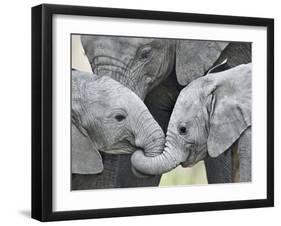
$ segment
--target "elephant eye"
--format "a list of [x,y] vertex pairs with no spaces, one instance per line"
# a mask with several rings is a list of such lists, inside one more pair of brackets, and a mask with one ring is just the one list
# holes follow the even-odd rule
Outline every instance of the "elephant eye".
[[140,59],[144,60],[149,58],[151,54],[152,50],[153,49],[149,46],[144,46],[146,47],[141,48],[139,52],[139,55]]
[[181,122],[178,127],[178,131],[180,135],[186,135],[187,133],[187,123],[185,122]]
[[185,126],[181,126],[180,125],[179,130],[180,135],[185,135],[187,132],[187,130]]
[[123,121],[126,117],[123,115],[119,114],[115,116],[115,119],[119,122]]

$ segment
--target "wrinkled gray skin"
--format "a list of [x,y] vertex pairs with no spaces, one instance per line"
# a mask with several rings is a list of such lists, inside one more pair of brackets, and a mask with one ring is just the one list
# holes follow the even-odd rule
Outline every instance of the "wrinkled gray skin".
[[[125,59],[132,61],[133,57],[137,63],[139,56],[137,49],[141,49],[145,47],[145,42],[139,40],[139,46],[134,44],[130,44],[132,38],[100,36],[85,36],[82,39],[84,50],[94,71],[100,76],[107,75],[122,83],[140,96],[146,96],[145,103],[153,116],[165,133],[176,100],[182,88],[194,79],[202,76],[212,67],[226,58],[228,59],[228,67],[232,67],[242,63],[246,63],[251,62],[251,43],[236,43],[209,42],[182,40],[169,42],[169,48],[160,48],[168,50],[169,54],[159,54],[168,57],[161,57],[157,54],[153,54],[157,59],[152,58],[155,63],[162,65],[161,68],[166,68],[166,71],[162,70],[162,74],[154,75],[148,71],[149,67],[154,67],[149,64],[145,68],[146,73],[138,73],[137,76],[142,76],[149,73],[154,76],[158,77],[148,90],[153,89],[146,95],[139,92],[143,89],[137,86],[133,87],[130,83],[130,73],[123,73],[124,76],[116,76],[121,73],[114,72],[114,68],[119,68],[118,60]],[[111,155],[102,153],[104,165],[104,169],[103,173],[95,175],[72,175],[72,189],[79,189],[119,187],[157,186],[161,177],[150,177],[145,179],[137,178],[130,172],[131,164],[129,155]],[[209,158],[205,160],[208,183],[223,183],[231,181],[232,173],[232,155],[230,150],[216,158]],[[108,58],[108,70],[98,70],[93,61],[98,55],[102,55]],[[160,43],[159,39],[148,39],[155,42],[156,40]],[[117,66],[110,67],[115,61]],[[112,56],[115,60],[110,60]]]
[[[149,93],[145,101],[146,104],[154,117],[158,122],[166,134],[166,131],[170,116],[179,93],[183,87],[178,83],[182,80],[187,82],[182,85],[186,85],[191,81],[204,75],[208,70],[216,65],[220,64],[223,60],[228,59],[227,63],[216,69],[217,72],[232,68],[238,65],[248,63],[252,61],[251,50],[251,43],[241,42],[231,42],[225,46],[224,43],[219,42],[207,42],[182,40],[177,42],[176,55],[176,62],[174,70],[168,78],[157,87]],[[227,183],[232,182],[232,180],[235,168],[233,161],[235,159],[234,152],[235,152],[233,145],[229,150],[215,158],[206,157],[204,161],[205,163],[207,176],[209,184],[218,183]],[[188,68],[197,68],[194,72]],[[219,45],[214,45],[216,43]]]
[[[212,158],[208,156],[204,159],[205,164],[208,181],[210,183],[228,183],[232,182],[235,175],[235,165],[236,153],[237,145],[232,145],[229,150],[223,153],[216,158]],[[218,64],[227,58],[227,64],[217,69],[217,72],[225,70],[232,68],[241,64],[246,64],[252,62],[251,43],[241,42],[232,42],[228,44],[228,45],[220,55],[219,59],[215,62],[214,66]]]
[[161,83],[171,72],[174,61],[174,57],[175,41],[166,39],[135,38],[129,37],[99,36],[90,36],[84,35],[80,37],[86,55],[89,60],[93,73],[102,76],[106,75],[114,79],[135,92],[143,101],[148,92]]
[[[251,43],[241,42],[231,42],[220,52],[218,47],[211,45],[207,42],[206,45],[200,44],[200,41],[187,41],[183,40],[181,41],[177,41],[177,53],[176,64],[173,71],[169,77],[156,88],[149,93],[145,101],[146,104],[154,117],[160,125],[166,134],[168,123],[175,103],[180,91],[184,86],[179,85],[178,81],[182,80],[180,79],[181,74],[184,80],[185,76],[190,81],[191,81],[204,75],[211,68],[219,64],[227,58],[227,63],[212,71],[217,72],[226,70],[242,64],[246,64],[252,61],[251,50]],[[207,156],[204,160],[205,164],[208,182],[209,184],[218,183],[231,183],[234,176],[235,166],[234,162],[235,156],[235,146],[231,146],[229,150],[220,155],[216,158],[211,158]],[[202,73],[190,73],[187,69],[193,64]],[[186,68],[186,72],[182,69]],[[201,58],[197,59],[199,55]]]
[[163,150],[165,140],[163,131],[154,119],[145,105],[137,95],[130,90],[114,80],[106,76],[98,77],[92,74],[74,70],[72,72],[72,173],[79,174],[96,174],[104,171],[102,159],[99,153],[101,152],[113,154],[130,154],[139,148],[150,155],[155,155]]
[[238,143],[239,168],[240,174],[238,177],[239,182],[251,181],[251,79],[251,71],[252,65],[251,64],[244,64],[222,72],[209,74],[192,82],[185,88],[181,92],[176,103],[169,123],[164,151],[160,155],[153,157],[149,157],[144,153],[140,151],[133,153],[132,158],[132,163],[137,170],[147,174],[161,174],[169,171],[180,164],[185,167],[192,166],[204,158],[208,155],[214,159],[226,151],[236,142]]

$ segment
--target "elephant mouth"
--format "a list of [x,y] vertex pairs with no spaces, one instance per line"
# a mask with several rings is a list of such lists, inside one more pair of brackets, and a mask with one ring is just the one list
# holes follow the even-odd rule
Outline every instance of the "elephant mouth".
[[188,167],[192,167],[198,162],[196,162],[194,157],[192,158],[190,158],[185,161],[181,163],[181,166],[185,168]]
[[205,152],[202,152],[202,149],[200,152],[196,152],[195,150],[191,151],[190,151],[189,155],[186,160],[187,161],[182,162],[181,165],[181,166],[185,168],[188,167],[192,167],[197,164],[197,163],[205,158],[206,154]]
[[195,148],[195,143],[193,142],[187,142],[185,146],[185,150],[189,153],[188,154],[185,161],[184,160],[181,164],[182,167],[191,167],[196,163],[194,163],[196,160],[197,155],[194,146]]
[[104,152],[110,154],[130,154],[137,150],[138,149],[140,149],[134,145],[128,141],[129,140],[124,139],[108,147],[104,147],[99,149],[99,151]]

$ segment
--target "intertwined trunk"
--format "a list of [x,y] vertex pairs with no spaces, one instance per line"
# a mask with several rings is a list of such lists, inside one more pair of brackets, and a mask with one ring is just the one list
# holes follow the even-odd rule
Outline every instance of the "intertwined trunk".
[[160,175],[169,171],[173,169],[178,166],[181,162],[185,161],[187,157],[187,154],[178,148],[177,144],[175,144],[175,140],[173,134],[169,132],[169,127],[168,130],[166,141],[166,146],[163,151],[159,154],[155,155],[150,155],[148,151],[143,152],[139,151],[134,152],[132,155],[132,163],[135,168],[139,171],[145,174],[156,175]]

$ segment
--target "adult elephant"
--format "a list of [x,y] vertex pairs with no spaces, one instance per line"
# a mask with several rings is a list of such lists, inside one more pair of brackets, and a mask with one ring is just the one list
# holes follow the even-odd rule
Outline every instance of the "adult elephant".
[[102,76],[106,75],[118,81],[122,84],[135,92],[143,101],[147,94],[147,93],[162,82],[171,73],[174,60],[175,40],[163,39],[137,38],[127,37],[103,36],[92,36],[84,35],[80,37],[86,55],[90,63],[93,73]]
[[[251,45],[247,43],[232,43],[208,41],[159,39],[133,38],[102,36],[82,36],[81,40],[85,53],[89,60],[93,71],[100,76],[107,75],[115,79],[129,88],[144,100],[149,110],[165,132],[175,103],[181,89],[187,84],[198,77],[203,76],[211,67],[227,57],[230,66],[251,61]],[[89,175],[81,177],[81,175],[73,175],[74,181],[79,189],[106,187],[112,187],[108,183],[113,180],[116,181],[114,187],[120,187],[155,186],[159,184],[160,176],[144,179],[137,178],[131,171],[130,156],[113,156],[104,154],[104,166],[110,170],[109,174],[98,175]],[[227,152],[215,160],[211,159],[205,161],[209,183],[229,182],[231,178],[232,160],[231,152]],[[222,165],[226,169],[222,171]],[[92,185],[89,181],[93,181]]]
[[[107,76],[112,78],[119,82],[133,91],[143,100],[150,91],[168,77],[173,68],[175,47],[175,41],[166,39],[133,38],[106,36],[94,36],[82,35],[81,40],[86,55],[90,63],[93,72],[99,76]],[[90,174],[86,175],[76,174],[72,174],[72,189],[110,188],[117,187],[134,187],[155,186],[159,184],[160,176],[156,176],[147,178],[139,178],[134,175],[131,169],[130,155],[113,155],[106,153],[102,153],[104,171],[98,174]],[[138,106],[134,105],[135,109]]]

